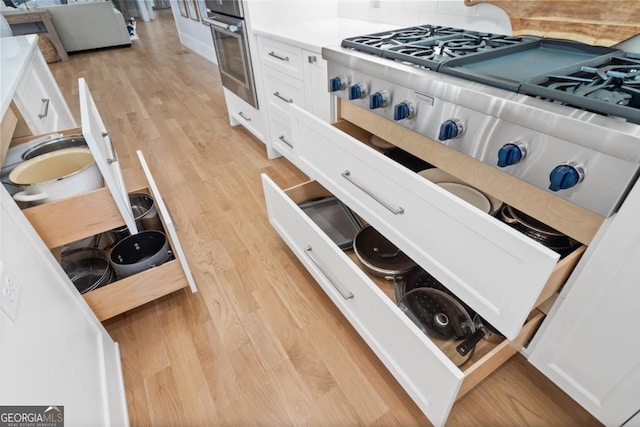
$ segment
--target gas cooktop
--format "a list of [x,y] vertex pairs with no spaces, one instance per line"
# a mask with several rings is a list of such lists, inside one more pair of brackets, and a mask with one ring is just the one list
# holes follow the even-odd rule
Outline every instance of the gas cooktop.
[[594,46],[567,40],[546,39],[532,36],[511,36],[473,31],[441,26],[424,25],[344,39],[341,43],[342,47],[469,80],[563,104],[607,116],[621,117],[627,121],[640,124],[640,55],[600,46]]
[[333,94],[387,120],[394,125],[402,126],[561,198],[606,217],[615,211],[640,174],[640,55],[613,48],[589,45],[573,41],[529,36],[508,36],[433,25],[422,25],[345,39],[339,47],[323,47],[322,54],[328,65],[329,89]]

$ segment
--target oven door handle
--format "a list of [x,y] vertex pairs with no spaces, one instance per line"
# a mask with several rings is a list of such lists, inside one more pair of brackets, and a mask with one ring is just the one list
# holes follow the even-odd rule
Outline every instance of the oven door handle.
[[239,29],[239,26],[227,24],[223,22],[218,21],[208,18],[203,18],[202,20],[207,23],[220,29],[225,30],[226,30],[231,33],[237,33]]

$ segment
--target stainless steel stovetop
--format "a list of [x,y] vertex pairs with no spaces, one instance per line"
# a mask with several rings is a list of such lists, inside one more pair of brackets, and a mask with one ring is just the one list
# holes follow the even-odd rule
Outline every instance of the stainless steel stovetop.
[[640,164],[640,55],[604,47],[586,45],[572,41],[488,34],[446,27],[426,25],[346,39],[340,47],[323,47],[323,58],[328,61],[329,90],[337,96],[454,149],[603,216],[609,216],[616,210],[637,177]]

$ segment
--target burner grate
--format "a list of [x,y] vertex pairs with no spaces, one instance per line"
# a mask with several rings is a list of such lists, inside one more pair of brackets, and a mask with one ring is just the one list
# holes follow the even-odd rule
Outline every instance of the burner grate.
[[622,117],[634,123],[640,124],[640,57],[629,52],[622,55],[611,57],[609,61],[596,65],[582,66],[577,70],[567,70],[566,74],[560,74],[556,73],[526,82],[522,87],[522,92],[531,95],[536,95],[545,99],[561,101],[566,105],[612,116]]

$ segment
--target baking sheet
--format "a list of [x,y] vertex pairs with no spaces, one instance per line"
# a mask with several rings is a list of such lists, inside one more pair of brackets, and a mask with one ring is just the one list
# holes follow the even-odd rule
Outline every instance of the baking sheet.
[[354,239],[356,235],[363,227],[362,223],[351,210],[334,196],[329,196],[319,199],[315,199],[303,202],[298,205],[321,230],[337,245],[344,250],[352,248]]

